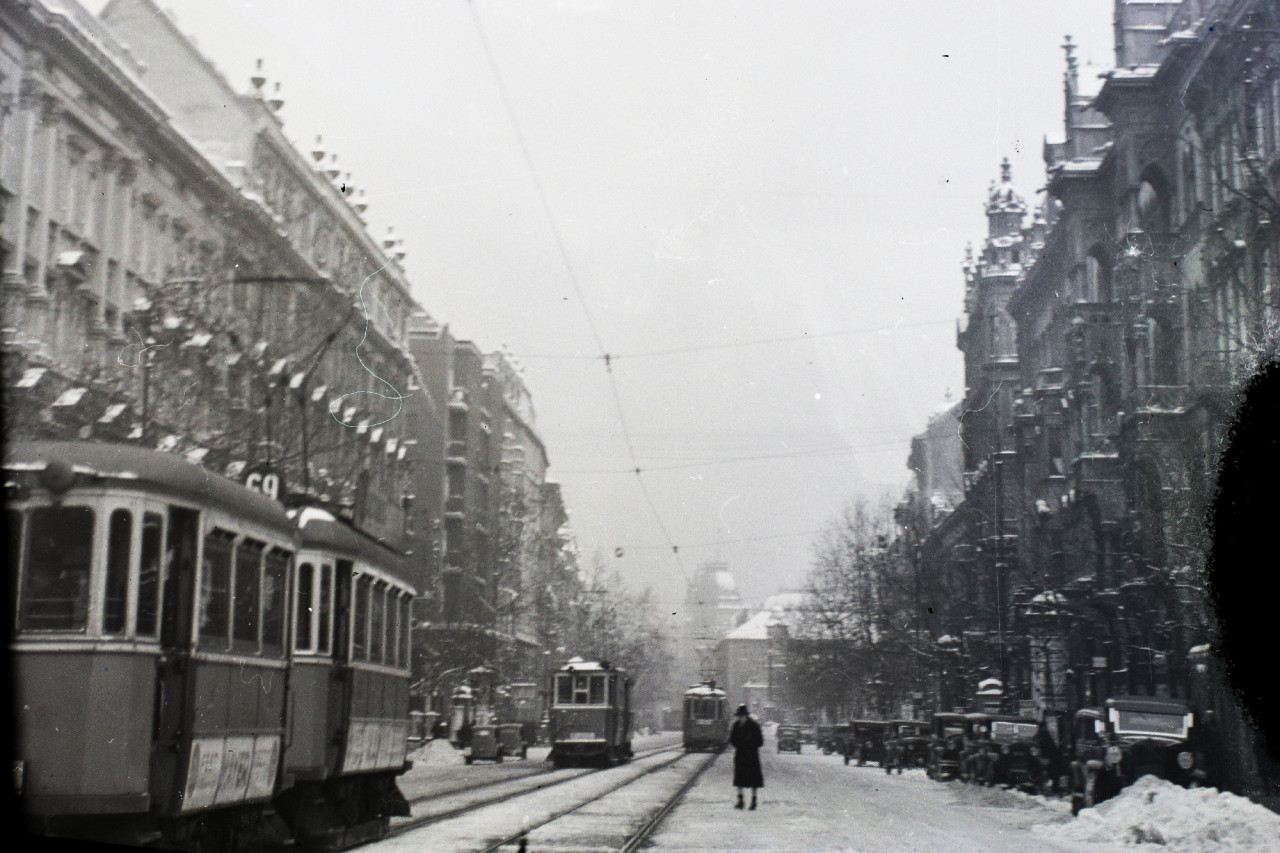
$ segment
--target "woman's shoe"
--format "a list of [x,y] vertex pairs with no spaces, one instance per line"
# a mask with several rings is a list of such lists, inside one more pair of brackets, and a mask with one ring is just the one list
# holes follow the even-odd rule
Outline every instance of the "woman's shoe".
[[757,806],[757,804],[755,800],[753,800],[749,806],[749,810],[756,810]]

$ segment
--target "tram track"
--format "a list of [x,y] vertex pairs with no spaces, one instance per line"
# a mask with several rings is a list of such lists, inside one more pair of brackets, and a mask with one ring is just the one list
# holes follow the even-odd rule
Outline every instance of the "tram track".
[[636,784],[647,777],[659,771],[669,769],[686,758],[694,759],[701,757],[706,758],[674,792],[666,797],[660,807],[645,818],[639,827],[628,835],[619,850],[623,853],[635,853],[652,835],[700,777],[703,772],[714,763],[720,753],[712,753],[708,756],[688,753],[680,749],[680,754],[670,760],[645,769],[642,773],[574,805],[554,811],[542,820],[481,849],[481,853],[494,853],[513,846],[520,851],[526,851],[530,835],[587,807],[598,803]]
[[[394,838],[430,825],[462,816],[480,809],[510,801],[531,794],[547,790],[590,775],[607,771],[601,768],[578,768],[556,770],[536,769],[502,778],[423,795],[409,800],[410,808],[490,788],[512,787],[513,789],[440,810],[397,820],[384,838]],[[679,743],[638,751],[631,761],[643,760],[667,752],[683,754],[683,747]],[[549,777],[555,774],[559,775],[537,784],[519,786],[520,782],[538,777]],[[656,769],[667,766],[673,761],[660,765]]]

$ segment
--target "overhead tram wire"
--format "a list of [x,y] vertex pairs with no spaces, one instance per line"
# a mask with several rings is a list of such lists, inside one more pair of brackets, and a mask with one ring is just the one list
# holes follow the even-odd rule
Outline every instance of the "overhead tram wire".
[[695,345],[629,353],[609,353],[604,355],[558,354],[520,354],[523,359],[570,360],[605,360],[607,364],[618,361],[698,352],[740,348],[873,333],[952,324],[955,319],[946,319],[824,332],[713,344]]
[[[811,537],[821,535],[823,530],[805,531],[729,539],[683,545],[687,549],[718,547],[728,545],[748,543],[771,540],[804,537]],[[643,551],[664,550],[665,546],[640,545],[636,546],[629,546],[630,550]]]
[[554,238],[558,252],[588,325],[600,359],[604,364],[619,420],[619,424],[639,486],[656,524],[682,571],[683,567],[678,548],[667,529],[641,473],[630,432],[627,426],[620,395],[611,365],[611,359],[592,316],[546,194],[539,177],[497,63],[474,0],[466,0],[489,66],[530,177]]
[[[767,454],[709,459],[691,460],[675,464],[648,466],[640,469],[646,473],[676,470],[742,462],[760,461],[784,459],[799,459],[834,456],[898,448],[910,441],[910,438],[854,447],[829,448],[788,453]],[[603,468],[587,470],[562,470],[558,473],[590,474],[633,473],[635,471],[615,468]]]

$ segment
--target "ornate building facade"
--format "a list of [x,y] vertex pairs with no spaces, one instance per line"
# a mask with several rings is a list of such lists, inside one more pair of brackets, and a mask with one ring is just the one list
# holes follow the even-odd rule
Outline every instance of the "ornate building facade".
[[406,411],[431,420],[430,404],[405,344],[407,316],[413,308],[397,242],[372,239],[361,218],[361,207],[336,184],[326,161],[299,153],[284,137],[279,100],[268,95],[259,76],[237,92],[154,5],[146,0],[112,2],[98,20],[76,4],[24,1],[4,5],[0,20],[0,246],[3,268],[5,426],[8,438],[74,438],[139,443],[184,455],[216,472],[268,487],[281,499],[325,502],[374,534],[412,551],[420,550],[405,511],[414,449]]
[[1218,633],[1206,591],[1207,517],[1235,391],[1274,347],[1280,310],[1280,208],[1280,7],[1257,0],[1116,1],[1116,65],[1096,92],[1084,92],[1069,40],[1065,80],[1065,139],[1045,146],[1048,197],[1034,210],[1013,187],[1007,164],[987,203],[989,232],[979,256],[966,262],[965,324],[958,339],[965,356],[967,390],[961,417],[965,451],[965,499],[955,511],[919,536],[921,569],[929,592],[940,705],[964,704],[983,677],[1002,680],[1008,709],[1056,715],[1127,693],[1185,698],[1204,712],[1220,763],[1221,783],[1238,789],[1258,786],[1259,739],[1224,686],[1213,646]]

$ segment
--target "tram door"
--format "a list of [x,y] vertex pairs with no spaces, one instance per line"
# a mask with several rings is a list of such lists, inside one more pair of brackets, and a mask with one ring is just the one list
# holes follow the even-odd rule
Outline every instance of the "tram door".
[[[187,709],[187,695],[190,647],[195,596],[195,583],[200,523],[198,510],[169,506],[163,556],[159,566],[161,590],[160,637],[161,654],[158,663],[153,717],[154,733],[152,744],[152,795],[175,790],[180,763],[186,756],[181,740]],[[176,808],[178,803],[158,803],[164,809]],[[144,535],[158,535],[158,531],[144,531]]]
[[336,559],[333,570],[334,587],[333,652],[334,665],[329,669],[331,681],[327,692],[328,706],[326,710],[330,734],[328,741],[332,746],[328,748],[326,757],[334,771],[340,768],[346,746],[344,733],[350,733],[348,716],[353,697],[354,679],[349,663],[350,626],[354,572],[354,562],[350,560]]

